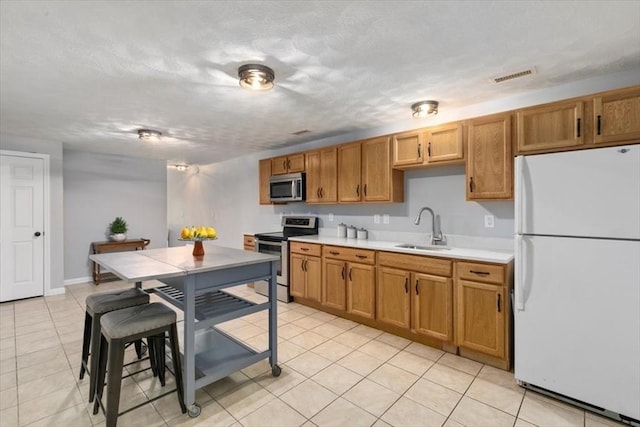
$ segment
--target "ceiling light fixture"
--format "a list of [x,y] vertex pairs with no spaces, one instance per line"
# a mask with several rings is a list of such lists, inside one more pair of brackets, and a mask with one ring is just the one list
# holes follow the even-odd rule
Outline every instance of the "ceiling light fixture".
[[240,86],[246,89],[258,91],[270,90],[274,86],[273,82],[275,77],[274,71],[270,68],[264,65],[258,64],[246,64],[239,67],[238,74]]
[[189,166],[185,164],[176,164],[175,167],[177,171],[183,172],[187,170]]
[[413,113],[413,117],[422,118],[438,114],[438,101],[429,100],[427,101],[422,101],[415,103],[411,106]]
[[139,129],[137,132],[139,136],[139,140],[140,139],[144,141],[159,141],[162,134],[161,132],[155,130],[145,129]]

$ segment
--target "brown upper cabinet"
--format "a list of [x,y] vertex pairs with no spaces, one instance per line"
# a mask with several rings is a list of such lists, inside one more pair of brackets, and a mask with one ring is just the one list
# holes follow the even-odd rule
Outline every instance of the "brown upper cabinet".
[[270,193],[269,182],[271,175],[271,159],[263,159],[259,161],[259,205],[271,205],[270,197]]
[[469,121],[468,130],[468,143],[466,169],[466,190],[467,200],[507,200],[513,198],[513,160],[511,146],[511,113],[478,118]]
[[393,166],[397,168],[403,168],[419,166],[439,165],[460,163],[464,161],[463,127],[462,123],[451,123],[435,127],[399,134],[393,136]]
[[301,172],[305,171],[305,156],[302,152],[298,154],[293,154],[285,156],[276,157],[271,159],[271,171],[272,175],[278,175],[290,173]]
[[582,146],[585,142],[584,102],[580,101],[562,102],[521,110],[516,113],[517,140],[517,153],[524,153],[542,150]]
[[306,163],[305,167],[306,173],[306,201],[311,204],[332,203],[337,203],[337,150],[336,146],[331,146],[306,153]]
[[393,170],[391,162],[391,144],[390,137],[385,136],[338,146],[338,201],[342,203],[365,202],[403,202],[403,171]]
[[640,138],[640,87],[634,87],[634,88],[611,92],[596,96],[593,100],[594,126],[594,144],[600,144],[619,142],[632,141],[637,142]]

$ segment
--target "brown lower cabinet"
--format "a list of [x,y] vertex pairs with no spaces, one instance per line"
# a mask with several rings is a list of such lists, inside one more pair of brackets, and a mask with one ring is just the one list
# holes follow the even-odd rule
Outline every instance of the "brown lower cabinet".
[[321,302],[321,260],[320,256],[321,250],[321,245],[295,242],[291,242],[290,254],[290,294],[295,297],[302,297],[317,302]]

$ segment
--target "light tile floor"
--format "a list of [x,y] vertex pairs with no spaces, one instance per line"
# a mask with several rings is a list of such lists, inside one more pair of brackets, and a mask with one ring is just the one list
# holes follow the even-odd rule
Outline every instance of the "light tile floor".
[[[513,374],[416,343],[298,304],[278,304],[279,363],[282,368],[282,375],[275,379],[266,360],[235,373],[198,391],[196,399],[203,411],[196,419],[180,413],[176,395],[171,394],[120,417],[118,426],[448,426],[593,426],[616,425],[613,421],[524,389],[515,384]],[[88,403],[88,378],[78,380],[86,295],[131,286],[122,282],[111,282],[99,285],[85,284],[69,286],[63,295],[0,304],[0,427],[32,426],[104,426],[103,415],[91,415],[92,405]],[[267,312],[260,312],[219,326],[257,349],[266,349],[268,336]],[[121,410],[164,391],[148,372],[123,381]],[[237,295],[255,301],[263,299],[243,284],[230,290]],[[144,284],[145,288],[160,285],[152,281]],[[175,383],[169,374],[168,388]],[[134,358],[130,349],[127,358]]]

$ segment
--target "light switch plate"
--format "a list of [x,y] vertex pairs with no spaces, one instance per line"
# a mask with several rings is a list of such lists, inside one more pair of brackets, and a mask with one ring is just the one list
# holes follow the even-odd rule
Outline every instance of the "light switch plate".
[[380,216],[379,214],[375,214],[374,217],[374,224],[380,224]]
[[335,221],[334,220],[334,215],[333,213],[329,213],[328,217],[328,221],[331,222]]
[[389,224],[390,222],[390,216],[388,214],[384,214],[383,217],[383,224]]
[[485,215],[484,220],[484,224],[485,228],[494,228],[494,219],[495,219],[494,215]]

